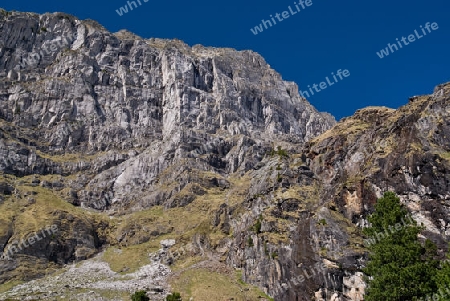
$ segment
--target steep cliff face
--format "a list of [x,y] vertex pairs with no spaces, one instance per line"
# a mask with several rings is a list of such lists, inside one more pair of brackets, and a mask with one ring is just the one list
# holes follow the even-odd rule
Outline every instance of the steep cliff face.
[[[1,275],[1,281],[24,278],[16,272],[19,266],[30,270],[26,279],[43,275],[42,269],[34,270],[29,267],[35,258],[40,258],[44,266],[49,262],[63,264],[92,257],[104,247],[110,245],[128,246],[155,240],[162,235],[180,236],[186,229],[194,244],[198,237],[197,228],[223,207],[226,197],[235,198],[234,203],[243,201],[246,195],[240,191],[239,199],[231,192],[244,174],[260,164],[266,153],[280,143],[293,146],[309,141],[336,123],[331,115],[317,112],[307,101],[299,96],[295,83],[285,82],[256,52],[209,48],[198,45],[190,47],[180,41],[153,39],[146,40],[125,31],[112,34],[93,21],[81,21],[71,16],[60,13],[42,15],[2,11],[0,26],[0,103],[1,141],[0,145],[4,212],[1,237],[2,250],[10,250],[15,241],[50,223],[59,226],[58,236],[16,252],[12,259],[1,263],[7,272]],[[162,207],[167,218],[159,224],[146,217],[132,225],[128,214]],[[180,212],[175,209],[182,207],[190,210],[197,211],[177,226],[173,221]],[[136,224],[153,228],[149,233],[137,228]],[[210,200],[210,194],[220,192],[215,203]],[[203,206],[208,206],[205,217],[201,215]],[[228,210],[223,214],[228,221]]]
[[[360,270],[366,259],[361,230],[377,198],[387,189],[397,192],[419,222],[423,222],[428,230],[423,234],[434,239],[442,249],[449,233],[450,84],[438,86],[432,95],[413,98],[401,109],[366,108],[336,124],[332,115],[317,112],[299,93],[296,84],[284,81],[256,52],[187,45],[177,40],[143,39],[125,31],[112,34],[93,21],[83,21],[62,13],[40,15],[2,11],[0,18],[0,250],[12,256],[0,260],[0,293],[0,298],[54,298],[61,296],[84,300],[127,300],[129,293],[141,288],[151,292],[153,300],[159,300],[170,290],[181,291],[185,299],[206,300],[221,298],[240,300],[259,300],[270,296],[277,300],[363,300],[364,284]],[[16,248],[17,243],[51,225],[57,226],[57,232],[27,247]],[[38,280],[9,289],[20,281]]]
[[[23,157],[16,156],[19,150],[8,152],[5,146],[1,150],[8,159],[3,169],[20,176],[32,174],[38,171],[42,174],[53,173],[74,174],[83,170],[96,176],[82,183],[83,189],[77,189],[77,202],[91,207],[100,197],[102,191],[112,192],[111,199],[102,209],[127,204],[147,207],[154,203],[172,206],[174,190],[162,191],[156,181],[162,170],[174,165],[192,165],[203,170],[218,170],[225,174],[248,170],[259,160],[249,148],[267,148],[271,141],[286,141],[300,143],[311,139],[332,126],[335,120],[329,115],[318,113],[308,102],[299,96],[297,86],[293,83],[286,82],[255,52],[208,48],[197,45],[192,48],[179,41],[153,39],[145,40],[124,31],[112,35],[93,21],[81,21],[63,14],[48,14],[44,15],[4,13],[1,28],[2,45],[0,61],[2,78],[0,116],[11,127],[8,132],[17,140],[21,139],[37,150],[22,150]],[[47,162],[37,151],[50,155],[66,153],[96,155],[93,164],[79,162],[58,164]],[[172,174],[166,181],[180,180],[183,168],[179,168],[178,175]],[[185,177],[177,189],[181,190],[190,181]],[[107,153],[105,157],[98,158],[98,153]],[[148,196],[150,191],[155,191],[154,195]],[[143,199],[137,205],[135,199]]]

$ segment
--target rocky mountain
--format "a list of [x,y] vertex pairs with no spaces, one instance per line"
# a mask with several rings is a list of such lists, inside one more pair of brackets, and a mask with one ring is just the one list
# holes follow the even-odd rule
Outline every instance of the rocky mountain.
[[363,300],[365,285],[360,271],[367,255],[361,232],[377,198],[386,190],[396,191],[411,211],[413,218],[426,226],[424,236],[432,238],[443,253],[449,233],[450,84],[439,85],[432,95],[412,97],[408,104],[397,110],[378,107],[363,109],[337,123],[331,115],[319,112],[300,96],[295,83],[285,81],[255,52],[187,45],[178,40],[144,39],[126,31],[111,33],[93,20],[80,20],[64,13],[38,14],[0,11],[0,250],[4,255],[0,262],[0,300],[55,300],[61,296],[69,300],[129,300],[130,293],[142,289],[148,291],[153,300],[161,300],[170,291],[180,291],[186,300],[345,300]]

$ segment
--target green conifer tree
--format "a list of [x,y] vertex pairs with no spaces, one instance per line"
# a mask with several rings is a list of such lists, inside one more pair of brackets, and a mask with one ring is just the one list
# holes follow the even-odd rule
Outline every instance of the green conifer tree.
[[447,260],[442,262],[441,265],[441,269],[437,271],[436,280],[438,288],[438,292],[441,297],[440,301],[450,301],[450,253],[448,253],[447,256]]
[[423,246],[418,239],[418,235],[422,230],[410,216],[406,208],[400,203],[400,199],[392,192],[386,192],[383,197],[378,200],[375,206],[375,212],[367,218],[371,226],[362,230],[369,238],[370,245],[367,247],[369,251],[369,259],[367,265],[363,270],[366,275],[367,286],[365,301],[405,301],[418,300],[436,292],[437,288],[434,278],[436,274],[438,263],[436,259],[436,246],[428,240]]

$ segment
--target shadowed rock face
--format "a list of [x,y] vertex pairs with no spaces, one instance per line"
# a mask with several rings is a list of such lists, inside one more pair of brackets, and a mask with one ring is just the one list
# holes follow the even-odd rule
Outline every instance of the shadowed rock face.
[[[434,240],[442,248],[449,232],[450,85],[439,85],[432,95],[411,98],[410,103],[400,109],[366,108],[337,123],[331,115],[317,112],[299,93],[295,83],[285,82],[256,52],[189,46],[177,40],[143,39],[125,31],[112,34],[93,21],[81,21],[69,15],[0,12],[0,188],[0,249],[7,250],[12,242],[53,223],[58,226],[58,234],[20,251],[9,261],[0,261],[0,282],[41,277],[65,264],[91,258],[106,246],[126,248],[170,237],[178,243],[168,247],[166,263],[181,263],[197,255],[207,261],[241,269],[244,280],[259,287],[277,300],[363,300],[364,287],[360,270],[367,256],[360,231],[377,198],[387,189],[397,192],[419,222],[423,222],[427,229],[424,234]],[[26,277],[17,271],[19,266],[28,272]]]

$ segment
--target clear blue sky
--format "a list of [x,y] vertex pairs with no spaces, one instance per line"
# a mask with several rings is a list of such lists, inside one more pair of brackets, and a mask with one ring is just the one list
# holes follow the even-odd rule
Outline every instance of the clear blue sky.
[[[431,93],[435,85],[450,81],[450,0],[444,0],[380,0],[376,1],[354,0],[335,1],[325,0],[312,0],[312,5],[256,35],[249,30],[260,24],[262,19],[269,20],[269,15],[289,10],[288,5],[296,12],[294,0],[269,1],[261,0],[240,0],[216,1],[194,0],[188,1],[174,0],[170,1],[140,0],[143,4],[120,17],[115,10],[127,4],[127,0],[80,0],[74,1],[48,0],[44,1],[26,0],[15,0],[0,4],[5,10],[31,11],[40,13],[60,11],[72,14],[81,19],[95,19],[113,33],[124,28],[143,37],[177,38],[191,45],[200,44],[217,47],[231,47],[239,50],[250,49],[260,53],[272,67],[282,75],[285,80],[295,81],[304,92],[308,85],[319,84],[327,76],[332,80],[331,73],[341,69],[349,69],[350,76],[307,99],[321,111],[328,111],[338,119],[353,114],[357,109],[369,106],[385,106],[396,108],[407,103],[410,96]],[[440,28],[426,35],[382,59],[375,53],[386,47],[388,43],[396,43],[396,38],[406,37],[416,30],[423,36],[420,27],[427,22],[436,22]]]

